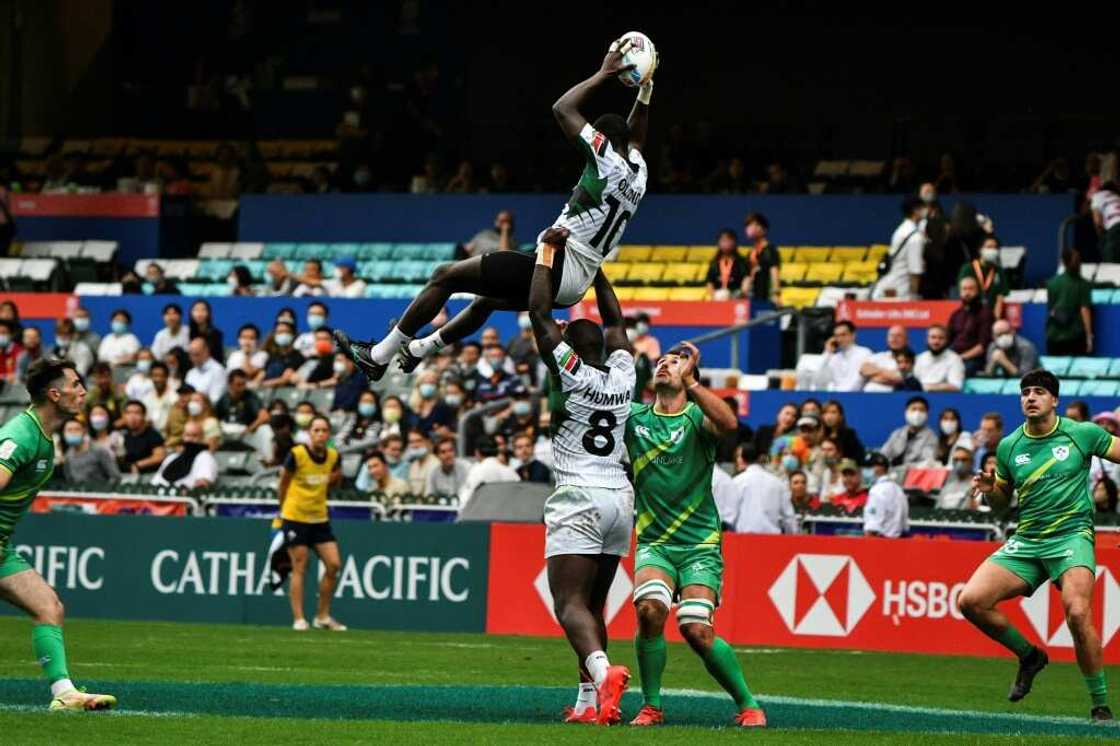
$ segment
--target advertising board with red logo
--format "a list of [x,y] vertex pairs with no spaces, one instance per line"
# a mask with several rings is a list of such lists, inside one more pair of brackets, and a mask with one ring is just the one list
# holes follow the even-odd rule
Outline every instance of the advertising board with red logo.
[[[960,301],[860,301],[846,300],[836,304],[835,319],[849,321],[858,327],[886,327],[897,325],[912,328],[926,328],[934,324],[947,325],[953,312],[961,307]],[[1005,316],[1014,327],[1019,328],[1022,324],[1022,307],[1018,304],[1005,304]]]
[[[750,319],[750,301],[739,300],[735,301],[622,301],[621,305],[624,316],[633,317],[645,312],[654,326],[676,326],[723,327],[744,323]],[[596,302],[585,300],[571,307],[569,320],[586,319],[601,323]]]
[[[988,542],[751,535],[726,535],[724,544],[725,570],[722,604],[715,617],[716,632],[733,644],[829,648],[985,656],[1008,655],[1002,647],[988,639],[962,617],[956,598],[975,568],[1000,545]],[[492,529],[487,631],[494,634],[562,635],[553,616],[543,553],[543,526],[495,524]],[[1006,602],[1000,607],[1028,638],[1058,660],[1073,660],[1072,638],[1064,620],[1060,597],[1054,585],[1046,583],[1032,596]],[[1093,598],[1094,623],[1100,633],[1107,663],[1120,663],[1120,645],[1116,639],[1120,624],[1120,555],[1115,538],[1098,537],[1097,580]],[[635,619],[630,599],[633,573],[632,556],[623,561],[607,601],[608,632],[612,638],[629,638],[635,633]],[[670,639],[680,639],[672,617],[665,631]]]

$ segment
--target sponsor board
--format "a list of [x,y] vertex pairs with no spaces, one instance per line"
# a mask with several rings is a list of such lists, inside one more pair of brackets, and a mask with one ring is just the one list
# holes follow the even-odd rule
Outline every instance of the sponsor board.
[[[635,316],[646,312],[654,326],[673,326],[724,327],[747,322],[750,317],[750,302],[745,300],[725,301],[621,301],[621,305],[624,316]],[[570,320],[587,319],[601,323],[596,302],[584,300],[570,308]]]
[[[897,325],[913,328],[926,328],[934,324],[947,324],[952,313],[961,307],[959,301],[861,301],[845,300],[837,304],[835,315],[837,321],[850,321],[858,327],[886,327]],[[1005,317],[1014,327],[1019,328],[1022,324],[1022,307],[1018,304],[1005,304]]]

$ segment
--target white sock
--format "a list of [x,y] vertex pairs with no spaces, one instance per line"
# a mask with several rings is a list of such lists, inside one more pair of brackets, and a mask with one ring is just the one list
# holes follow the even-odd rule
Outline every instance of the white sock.
[[576,702],[574,708],[575,715],[579,715],[590,709],[597,709],[598,704],[597,695],[597,690],[594,684],[590,682],[580,682]]
[[386,337],[371,348],[370,354],[372,359],[379,364],[386,364],[390,362],[399,349],[401,345],[408,343],[412,338],[400,331],[399,326],[395,326]]
[[67,692],[76,688],[70,679],[66,678],[53,682],[50,686],[52,697],[57,697]]
[[408,343],[409,352],[417,358],[423,358],[444,348],[446,344],[440,335],[438,330],[427,337],[420,339],[415,339]]
[[606,678],[609,665],[609,661],[604,651],[599,650],[591,653],[585,660],[585,668],[592,678],[596,687],[600,686]]

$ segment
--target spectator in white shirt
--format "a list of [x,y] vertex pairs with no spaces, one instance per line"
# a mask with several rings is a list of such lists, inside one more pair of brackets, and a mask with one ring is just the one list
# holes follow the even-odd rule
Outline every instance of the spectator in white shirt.
[[227,385],[227,376],[226,369],[211,357],[206,341],[201,338],[195,338],[188,344],[188,354],[193,367],[186,374],[184,382],[203,394],[212,402],[216,402],[224,395]]
[[867,503],[864,509],[864,535],[888,538],[899,538],[909,532],[909,506],[907,497],[903,489],[888,476],[888,465],[886,457],[882,454],[872,452],[867,460],[871,470],[871,485]]
[[56,357],[71,360],[75,365],[79,374],[84,376],[88,373],[94,362],[94,354],[85,343],[79,340],[73,321],[68,318],[62,318],[57,321],[56,326],[55,346],[51,353]]
[[905,415],[906,425],[892,432],[879,454],[887,459],[891,465],[921,465],[935,462],[938,445],[937,435],[927,426],[929,407],[928,402],[923,396],[913,396],[907,402]]
[[1103,262],[1120,262],[1120,186],[1114,181],[1108,181],[1097,191],[1093,194],[1090,200],[1090,206],[1094,223],[1100,236],[1100,251]]
[[268,353],[259,347],[260,330],[255,324],[248,323],[241,326],[238,332],[238,349],[228,355],[226,363],[227,371],[239,369],[245,372],[250,387],[254,387],[264,379],[265,371],[269,358]]
[[196,422],[188,422],[184,427],[181,446],[177,452],[165,458],[152,480],[152,485],[163,486],[171,485],[188,487],[192,489],[213,486],[218,480],[218,463],[203,440],[202,426]]
[[460,507],[465,506],[473,496],[478,487],[487,483],[520,482],[520,478],[516,471],[498,458],[499,451],[498,446],[492,438],[487,437],[481,439],[478,445],[477,452],[480,461],[471,467],[465,483],[459,493]]
[[894,355],[899,351],[908,347],[909,342],[907,329],[901,325],[892,325],[887,332],[887,350],[873,354],[863,362],[860,368],[860,373],[864,380],[863,391],[870,392],[892,392],[901,381]]
[[869,359],[872,353],[868,348],[855,344],[856,328],[850,321],[843,320],[835,323],[833,336],[825,343],[825,352],[816,376],[816,383],[818,388],[831,391],[848,392],[861,390],[864,382],[860,373],[862,364]]
[[976,503],[973,493],[971,481],[975,472],[973,452],[967,448],[958,446],[953,449],[950,474],[948,478],[939,491],[936,500],[936,507],[940,509],[963,510],[970,510],[975,509]]
[[147,395],[141,398],[141,402],[145,405],[149,419],[157,430],[163,432],[166,426],[169,413],[178,400],[178,394],[176,388],[171,385],[167,366],[164,362],[154,361],[149,374],[152,387]]
[[327,293],[323,286],[322,269],[322,262],[317,259],[306,260],[302,274],[296,278],[299,282],[292,294],[296,297],[309,296],[321,296]]
[[190,340],[189,329],[182,324],[182,309],[178,304],[172,303],[164,307],[162,315],[165,327],[157,332],[151,345],[151,351],[157,359],[164,359],[170,350],[177,347],[186,350]]
[[741,493],[734,483],[732,477],[718,464],[714,464],[713,469],[712,491],[722,526],[729,531],[734,530],[734,523],[740,509]]
[[316,357],[321,353],[316,351],[316,332],[320,329],[324,328],[329,317],[329,308],[323,303],[317,301],[309,304],[306,319],[308,330],[297,337],[292,345],[305,359]]
[[344,257],[335,260],[334,265],[337,279],[326,280],[323,285],[331,297],[356,298],[364,298],[367,283],[355,276],[357,266],[354,257]]
[[119,309],[113,312],[111,319],[111,333],[102,339],[98,350],[98,360],[113,365],[127,365],[132,363],[141,346],[140,342],[136,336],[129,331],[131,320],[131,315],[127,310]]
[[925,229],[925,219],[928,208],[917,195],[908,195],[902,202],[903,220],[893,234],[887,259],[890,263],[890,268],[875,284],[872,294],[873,300],[918,300],[920,278],[925,270],[923,254],[926,242]]
[[958,354],[948,348],[949,337],[947,328],[940,324],[934,324],[927,332],[927,350],[918,355],[915,363],[914,374],[925,391],[940,392],[958,392],[962,390],[965,376],[965,366]]
[[125,400],[142,400],[153,388],[150,373],[154,360],[153,353],[147,348],[141,348],[136,357],[136,371],[127,381],[125,385]]
[[797,532],[797,523],[792,503],[790,489],[787,483],[764,468],[766,456],[758,453],[751,442],[740,444],[738,456],[740,463],[748,464],[746,469],[732,480],[741,493],[740,509],[733,524],[734,531],[742,533],[769,534],[792,533]]

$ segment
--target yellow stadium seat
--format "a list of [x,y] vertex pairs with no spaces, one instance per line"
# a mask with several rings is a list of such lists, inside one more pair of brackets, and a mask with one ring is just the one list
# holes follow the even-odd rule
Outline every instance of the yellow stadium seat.
[[870,246],[866,259],[877,261],[885,255],[889,253],[890,249],[890,245],[880,244],[874,244]]
[[799,282],[803,280],[808,267],[805,263],[792,262],[788,263],[783,262],[780,267],[779,275],[782,283]]
[[794,260],[798,262],[810,263],[817,262],[827,262],[832,249],[828,247],[810,246],[801,246],[796,249],[794,255]]
[[668,300],[669,288],[646,287],[641,288],[634,288],[634,294],[632,300],[637,301],[661,301]]
[[661,281],[683,284],[696,282],[704,279],[707,269],[707,265],[696,263],[672,263],[667,265]]
[[660,281],[665,270],[666,265],[658,262],[647,262],[631,264],[627,279],[634,282],[649,283]]
[[830,261],[846,262],[861,261],[866,257],[867,251],[867,247],[855,246],[835,246],[830,257]]
[[781,304],[784,306],[790,306],[796,308],[802,308],[814,305],[820,292],[820,288],[783,287],[781,291]]
[[712,246],[690,246],[686,256],[686,261],[691,262],[709,264],[716,254],[716,248]]
[[[780,259],[782,263],[793,262],[796,248],[791,246],[779,246],[778,248]],[[746,253],[746,252],[741,249],[741,252]]]
[[602,266],[605,275],[611,282],[615,282],[619,280],[625,280],[629,272],[631,265],[626,263],[618,262],[605,262]]
[[677,288],[670,288],[668,299],[672,301],[702,301],[707,300],[709,296],[707,287],[681,287]]
[[652,249],[652,247],[647,245],[624,245],[619,248],[619,252],[617,258],[617,262],[643,262],[649,260]]
[[844,268],[842,264],[829,262],[819,263],[809,264],[804,280],[808,282],[827,284],[839,281]]
[[684,246],[655,246],[651,258],[656,261],[667,262],[684,262],[686,259],[688,248]]
[[636,288],[630,287],[615,287],[615,294],[619,301],[629,301],[633,300]]
[[878,277],[877,261],[868,261],[849,262],[845,263],[842,278],[843,281],[863,285],[872,284]]

